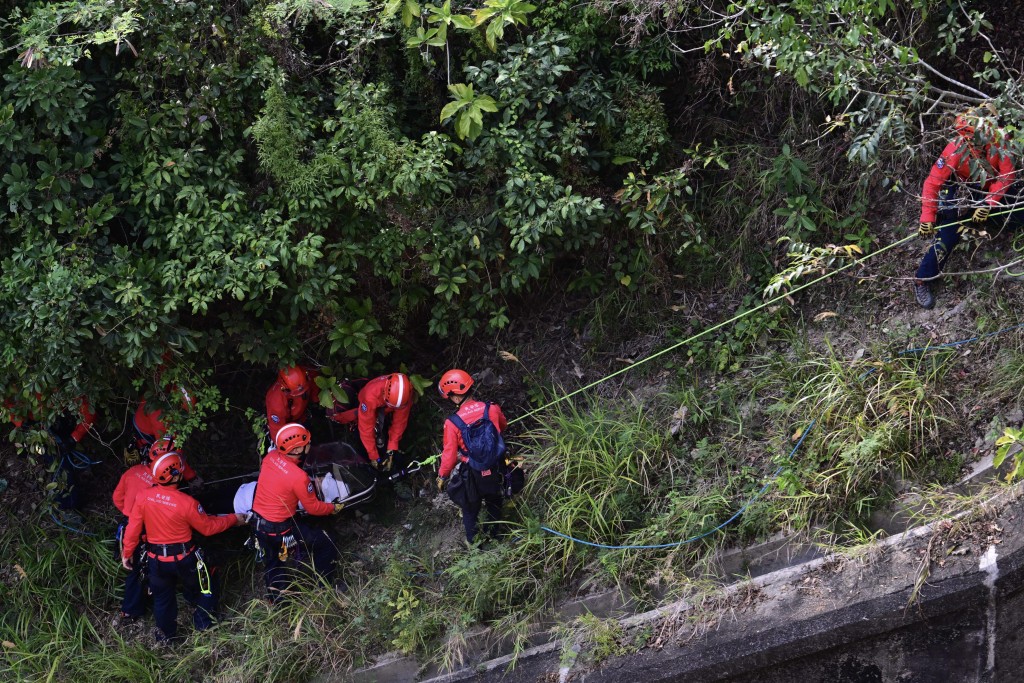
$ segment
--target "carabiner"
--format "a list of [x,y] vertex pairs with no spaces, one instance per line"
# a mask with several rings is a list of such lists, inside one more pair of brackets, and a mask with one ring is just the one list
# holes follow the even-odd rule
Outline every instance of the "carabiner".
[[212,594],[210,575],[198,549],[195,552],[197,573],[200,589],[200,594],[208,596]]

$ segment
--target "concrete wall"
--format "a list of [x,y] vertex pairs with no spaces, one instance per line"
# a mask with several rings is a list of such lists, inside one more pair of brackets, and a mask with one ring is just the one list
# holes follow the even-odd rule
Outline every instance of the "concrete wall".
[[[511,667],[510,657],[476,663],[472,668],[426,679],[435,683],[473,680],[512,683],[575,681],[591,683],[725,682],[736,683],[1015,683],[1024,680],[1024,529],[1017,528],[1024,509],[1017,490],[1004,493],[999,516],[963,520],[961,526],[941,522],[891,537],[860,558],[836,556],[820,558],[724,588],[717,615],[693,615],[685,602],[621,620],[626,629],[642,629],[660,637],[661,646],[607,661],[592,669],[561,667],[559,644],[549,644],[526,653]],[[695,633],[692,624],[703,619],[703,628]],[[933,562],[924,562],[930,551]]]

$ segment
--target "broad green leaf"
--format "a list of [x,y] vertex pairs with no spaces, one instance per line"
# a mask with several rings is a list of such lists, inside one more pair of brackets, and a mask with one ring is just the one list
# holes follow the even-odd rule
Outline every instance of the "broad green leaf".
[[440,116],[440,120],[442,123],[449,118],[453,116],[461,109],[470,103],[466,100],[455,100],[445,105],[441,111]]

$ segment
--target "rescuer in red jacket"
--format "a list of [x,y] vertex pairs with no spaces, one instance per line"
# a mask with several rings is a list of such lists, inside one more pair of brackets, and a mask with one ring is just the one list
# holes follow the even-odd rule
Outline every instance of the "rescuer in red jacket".
[[[413,397],[413,389],[409,379],[404,373],[393,373],[370,380],[358,393],[358,405],[352,409],[336,413],[330,418],[342,424],[357,423],[360,439],[372,464],[382,470],[390,470],[395,464],[395,458],[399,455],[400,441],[408,425]],[[381,458],[380,450],[386,450],[386,454]]]
[[218,602],[218,588],[192,537],[193,529],[207,537],[244,523],[244,515],[211,516],[205,513],[198,501],[177,489],[184,466],[180,456],[172,450],[153,461],[152,474],[156,486],[140,490],[130,508],[122,553],[122,565],[129,571],[133,570],[135,553],[144,528],[146,533],[146,557],[159,640],[174,640],[177,633],[177,611],[176,588],[180,587],[185,598],[194,605],[193,624],[199,631],[212,625]]
[[319,393],[315,380],[319,373],[315,370],[304,366],[292,366],[280,370],[277,378],[266,393],[267,426],[273,443],[277,433],[285,424],[308,422],[308,409],[311,401],[315,403],[318,399]]
[[[445,420],[443,430],[443,445],[437,481],[438,491],[442,490],[456,466],[460,463],[474,479],[475,491],[479,494],[462,506],[462,516],[467,542],[472,543],[476,534],[479,515],[482,505],[486,505],[489,523],[500,525],[502,520],[502,504],[501,481],[504,463],[496,463],[496,480],[485,484],[483,475],[468,465],[467,448],[462,432],[454,421],[450,418]],[[463,370],[453,369],[445,372],[437,386],[441,394],[457,406],[456,414],[467,426],[485,417],[494,425],[499,434],[507,428],[507,420],[499,405],[476,400],[472,394],[473,378]],[[496,492],[493,483],[498,483]]]
[[[93,463],[87,459],[83,460],[78,450],[79,444],[93,426],[96,416],[86,397],[82,396],[77,399],[77,411],[64,410],[45,427],[55,442],[56,449],[46,451],[46,460],[48,465],[59,458],[55,479],[58,485],[54,492],[56,501],[59,507],[66,510],[77,510],[81,505],[81,497],[78,485],[78,471]],[[31,410],[19,410],[13,401],[4,401],[4,407],[9,411],[11,424],[18,428],[43,422],[42,418],[37,418]],[[36,394],[36,404],[42,404],[43,400],[42,395]]]
[[[128,469],[121,477],[112,495],[113,503],[123,517],[118,527],[117,538],[119,545],[119,551],[123,551],[124,536],[131,510],[139,493],[155,485],[152,475],[153,458],[158,458],[171,451],[171,440],[165,439],[156,443],[145,452],[142,461]],[[142,572],[144,557],[143,553],[145,537],[143,532],[142,539],[131,559],[131,567],[125,579],[124,593],[120,615],[123,623],[136,619],[144,614],[145,608],[144,600],[145,594]]]
[[[48,427],[52,434],[73,444],[78,444],[88,433],[95,421],[96,415],[92,409],[87,398],[81,395],[77,400],[78,405],[77,414],[72,414],[69,410],[63,413]],[[21,412],[17,410],[14,403],[8,400],[4,402],[4,406],[10,411],[10,421],[15,427],[20,428],[25,424],[39,422],[31,410]],[[38,402],[42,403],[42,396],[37,393],[36,398]]]
[[309,476],[301,467],[302,460],[309,450],[311,441],[310,431],[300,424],[291,423],[282,426],[276,433],[274,449],[268,452],[261,465],[253,500],[251,523],[254,529],[259,550],[264,562],[264,578],[267,589],[267,598],[273,604],[285,594],[289,580],[286,570],[286,563],[295,556],[301,544],[312,558],[312,568],[329,582],[333,580],[337,549],[325,530],[317,530],[297,521],[296,516],[300,501],[308,515],[327,516],[344,508],[342,502],[324,502],[316,497],[314,485]]
[[[149,410],[144,399],[138,407],[133,419],[133,423],[139,438],[138,444],[140,452],[146,460],[145,451],[161,441],[166,441],[165,447],[163,451],[174,450],[184,457],[181,446],[174,444],[174,435],[166,435],[167,429],[162,419],[162,409]],[[184,479],[194,490],[200,488],[204,481],[186,461],[184,473]],[[188,412],[196,404],[186,389],[174,387],[170,392],[180,394],[182,409]]]
[[[167,428],[162,418],[162,410],[148,408],[146,400],[142,400],[139,405],[133,417],[133,424],[140,439],[144,446],[149,446],[166,434]],[[172,395],[179,394],[181,408],[187,413],[195,405],[195,401],[186,389],[181,387],[170,387],[167,392]]]
[[[930,281],[940,274],[946,260],[964,233],[981,233],[993,208],[997,207],[1014,180],[1015,170],[1009,153],[990,140],[995,127],[991,111],[972,110],[957,117],[954,123],[956,135],[946,146],[934,164],[923,186],[919,233],[922,238],[936,237],[921,261],[915,280],[915,298],[922,307],[930,309],[936,304]],[[969,189],[958,199],[958,191],[965,183]],[[960,222],[969,216],[971,221]]]

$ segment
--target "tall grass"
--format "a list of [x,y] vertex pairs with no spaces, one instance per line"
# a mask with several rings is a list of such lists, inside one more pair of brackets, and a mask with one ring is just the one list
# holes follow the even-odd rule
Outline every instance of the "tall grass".
[[941,427],[952,423],[955,412],[951,403],[943,396],[941,383],[949,367],[949,356],[905,356],[882,362],[849,364],[832,354],[806,359],[804,368],[812,374],[800,389],[801,398],[793,403],[789,414],[802,416],[801,425],[817,418],[816,430],[792,463],[788,463],[782,483],[788,505],[779,507],[780,516],[790,525],[799,528],[820,525],[834,529],[865,518],[892,498],[895,478],[908,479],[917,471],[927,470],[940,455],[938,440]]
[[[939,457],[938,435],[955,413],[940,393],[949,366],[944,357],[897,359],[889,362],[849,364],[833,355],[804,353],[799,362],[755,359],[777,379],[750,376],[760,403],[749,426],[732,430],[722,418],[740,414],[731,397],[744,395],[737,379],[731,393],[706,383],[675,398],[706,409],[673,438],[669,409],[650,408],[666,401],[560,403],[545,414],[545,421],[522,439],[529,470],[527,490],[516,499],[511,537],[486,549],[455,549],[422,558],[396,542],[370,572],[348,572],[349,591],[341,593],[310,576],[298,584],[293,599],[272,610],[260,600],[259,569],[249,556],[228,563],[223,621],[209,632],[193,633],[171,654],[154,651],[148,639],[130,642],[107,624],[117,608],[116,593],[121,578],[110,541],[52,531],[38,535],[39,522],[8,523],[0,539],[7,553],[0,571],[0,640],[6,641],[0,661],[0,680],[178,681],[305,680],[322,675],[342,680],[373,655],[397,648],[452,670],[482,646],[474,632],[479,623],[492,627],[488,647],[499,643],[521,652],[561,599],[616,585],[652,599],[695,589],[694,579],[716,547],[739,537],[788,528],[860,529],[867,514],[891,496],[895,478],[913,476]],[[590,548],[543,532],[541,524],[587,541],[617,545],[654,545],[685,540],[709,530],[738,511],[781,463],[785,470],[778,484],[727,530],[692,543],[652,550]],[[816,429],[792,461],[782,459],[792,446],[785,436],[817,417]]]
[[654,498],[672,477],[676,462],[669,454],[666,432],[655,425],[642,407],[616,409],[602,404],[573,404],[561,403],[548,414],[545,426],[527,436],[531,444],[533,466],[526,496],[540,504],[538,510],[548,526],[595,541],[613,541],[645,521]]

